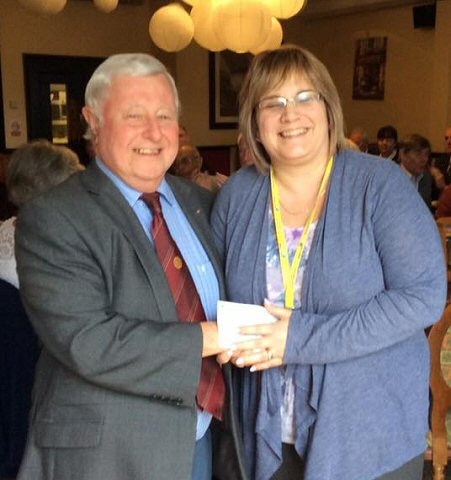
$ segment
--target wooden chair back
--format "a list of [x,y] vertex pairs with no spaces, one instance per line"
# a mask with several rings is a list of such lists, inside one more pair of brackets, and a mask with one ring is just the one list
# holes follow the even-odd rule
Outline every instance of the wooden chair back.
[[428,337],[431,354],[431,364],[430,385],[432,396],[431,425],[432,443],[432,454],[433,476],[433,480],[445,480],[445,473],[449,456],[449,452],[447,444],[447,431],[446,422],[447,412],[451,407],[451,304],[448,304],[439,322],[432,326]]

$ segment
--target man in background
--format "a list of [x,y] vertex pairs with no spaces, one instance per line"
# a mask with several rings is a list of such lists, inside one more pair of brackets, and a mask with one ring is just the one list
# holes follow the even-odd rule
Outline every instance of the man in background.
[[359,127],[354,127],[351,131],[348,137],[349,139],[357,145],[360,151],[364,153],[368,153],[368,149],[369,143],[368,135],[366,133],[363,129]]
[[427,169],[427,165],[431,149],[430,142],[424,137],[418,134],[409,134],[400,141],[399,147],[400,164],[402,169],[407,175],[416,189],[431,210],[432,192],[433,178]]

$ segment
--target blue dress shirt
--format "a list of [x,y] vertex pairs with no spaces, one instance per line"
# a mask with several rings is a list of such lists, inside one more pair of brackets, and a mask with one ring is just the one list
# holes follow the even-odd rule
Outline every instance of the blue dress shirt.
[[[157,191],[159,192],[163,215],[169,228],[170,233],[177,245],[189,269],[202,303],[207,320],[216,320],[217,301],[219,297],[219,288],[217,278],[208,256],[177,201],[168,183],[164,178]],[[153,239],[151,235],[152,213],[140,197],[143,192],[138,191],[128,185],[110,169],[97,157],[96,162],[99,168],[107,175],[120,191],[137,216],[149,240],[153,245]],[[212,416],[209,412],[198,410],[196,440],[202,438],[209,426]]]

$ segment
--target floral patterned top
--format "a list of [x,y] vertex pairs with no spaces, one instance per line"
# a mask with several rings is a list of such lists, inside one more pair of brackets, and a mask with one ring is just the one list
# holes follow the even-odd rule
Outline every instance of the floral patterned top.
[[[284,307],[285,288],[284,290],[283,280],[273,214],[271,206],[269,209],[269,229],[266,258],[267,295],[270,302]],[[285,443],[294,444],[296,436],[294,409],[296,391],[293,379],[285,377],[285,369],[281,366],[281,386],[284,398],[281,408],[282,432],[282,441]],[[301,290],[304,272],[316,226],[316,221],[311,225],[300,266],[296,280],[295,295],[295,308],[299,308],[301,304]],[[297,228],[293,228],[285,227],[285,234],[290,262],[292,262],[298,245],[303,233],[303,227]]]
[[17,274],[14,250],[14,238],[16,217],[12,217],[0,223],[0,277],[13,285],[17,288],[19,288],[19,282]]

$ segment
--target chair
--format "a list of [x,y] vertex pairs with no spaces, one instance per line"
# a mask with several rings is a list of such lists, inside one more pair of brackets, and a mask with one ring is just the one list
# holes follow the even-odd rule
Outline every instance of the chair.
[[[451,328],[449,332],[448,330],[451,325],[451,304],[448,304],[439,322],[433,325],[429,333],[428,339],[431,353],[431,364],[430,385],[432,396],[431,423],[432,445],[431,451],[432,455],[433,477],[434,480],[445,480],[445,473],[448,460],[451,456],[451,451],[447,445],[447,436],[446,419],[448,409],[451,409]],[[426,454],[425,459],[429,460],[430,455]]]

